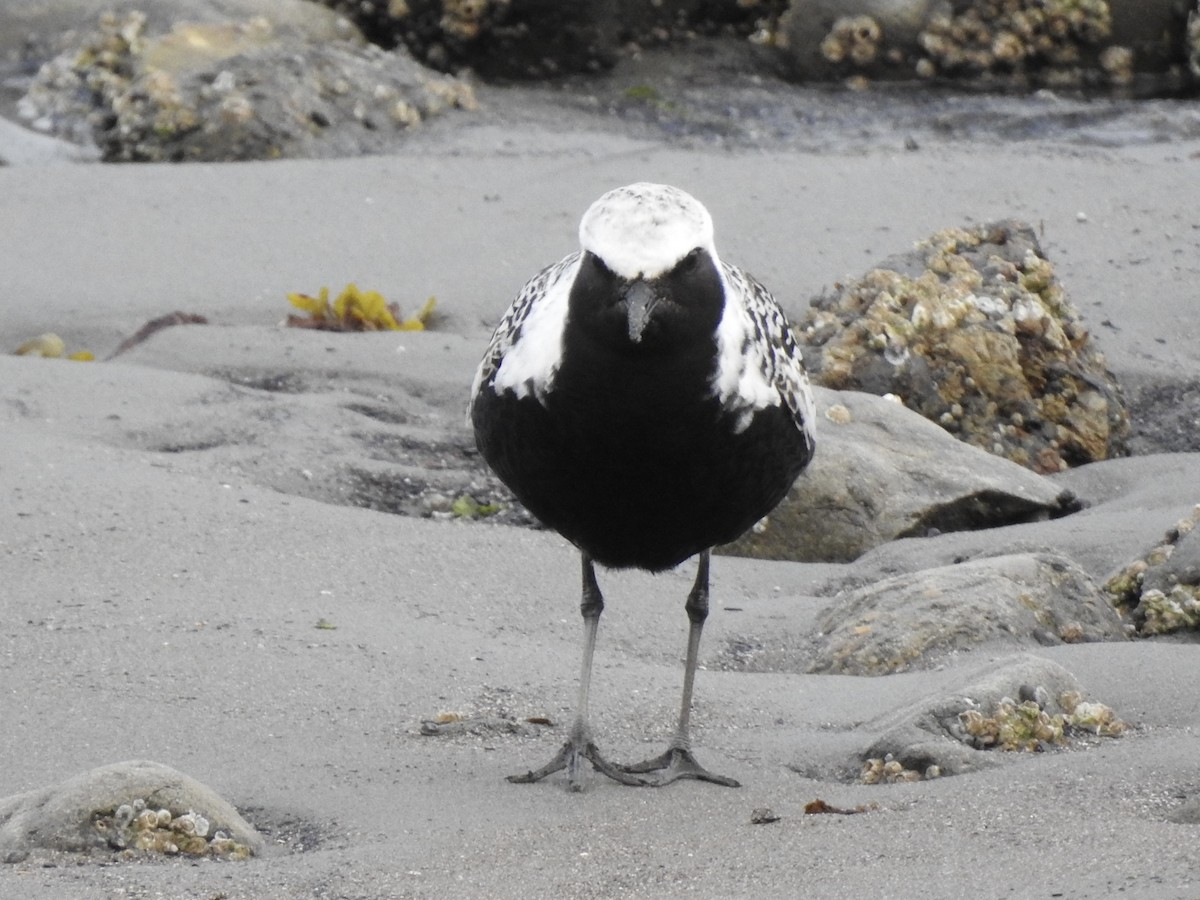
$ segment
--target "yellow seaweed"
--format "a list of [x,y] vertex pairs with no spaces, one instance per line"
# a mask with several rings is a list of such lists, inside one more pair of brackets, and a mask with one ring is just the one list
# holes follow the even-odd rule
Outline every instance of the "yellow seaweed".
[[287,298],[293,306],[307,313],[309,317],[289,316],[287,322],[289,326],[341,331],[425,330],[436,305],[436,298],[430,297],[412,317],[402,320],[396,303],[390,303],[377,291],[362,291],[355,283],[349,283],[331,303],[328,288],[323,287],[316,297],[300,293],[288,293]]
[[322,287],[317,298],[298,293],[290,293],[286,296],[292,305],[318,318],[324,318],[329,312],[328,296],[329,292],[328,288]]
[[436,306],[436,296],[430,296],[416,313],[411,317],[405,320],[400,323],[400,330],[423,330],[427,327],[428,323],[431,318]]
[[356,323],[361,330],[399,330],[400,326],[397,317],[389,307],[382,295],[375,291],[360,291],[356,285],[351,282],[342,292],[334,302],[332,310],[337,321]]
[[60,336],[54,333],[45,333],[22,344],[14,351],[15,355],[31,356],[47,358],[64,358],[76,361],[92,361],[96,358],[91,351],[82,350],[67,354],[65,342]]
[[65,343],[61,337],[53,333],[46,333],[24,343],[16,349],[15,354],[22,355],[37,356],[47,358],[61,358],[65,351]]

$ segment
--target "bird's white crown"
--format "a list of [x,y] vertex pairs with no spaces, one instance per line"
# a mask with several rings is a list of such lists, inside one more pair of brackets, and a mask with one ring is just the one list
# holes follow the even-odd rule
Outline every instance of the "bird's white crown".
[[640,182],[609,191],[593,203],[581,220],[580,241],[582,249],[600,258],[608,268],[620,277],[631,279],[639,277],[652,278],[667,272],[688,253],[698,247],[707,251],[716,263],[712,219],[706,208],[688,193],[669,185]]

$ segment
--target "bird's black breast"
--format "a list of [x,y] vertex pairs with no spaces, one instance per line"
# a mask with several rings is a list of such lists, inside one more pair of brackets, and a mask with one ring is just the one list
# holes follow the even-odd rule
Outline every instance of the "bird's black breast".
[[560,369],[541,401],[483,385],[471,409],[478,446],[487,462],[533,514],[604,565],[662,571],[715,544],[733,540],[780,501],[808,460],[809,450],[788,412],[781,405],[760,409],[741,433],[734,430],[735,417],[726,413],[709,388],[716,354],[715,340],[693,344],[669,354],[621,355],[568,329]]

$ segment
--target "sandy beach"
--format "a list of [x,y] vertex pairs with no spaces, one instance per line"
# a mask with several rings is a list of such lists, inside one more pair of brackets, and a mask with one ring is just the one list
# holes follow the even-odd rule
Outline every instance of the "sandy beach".
[[[1200,378],[1198,140],[1081,146],[1063,140],[923,143],[916,151],[891,138],[852,152],[696,149],[609,132],[524,131],[510,135],[486,117],[478,129],[434,125],[395,155],[364,159],[183,166],[44,165],[0,168],[0,344],[6,352],[46,331],[101,359],[88,363],[0,355],[0,636],[0,797],[26,791],[120,759],[157,759],[212,786],[267,835],[269,852],[248,862],[16,863],[0,866],[0,897],[39,900],[70,898],[755,897],[1196,898],[1195,827],[1168,818],[1200,792],[1200,701],[1189,687],[1197,652],[1191,638],[1040,647],[1134,728],[1124,736],[1012,759],[987,771],[908,784],[864,786],[845,776],[843,761],[869,745],[880,717],[933,693],[956,690],[994,654],[964,653],[938,669],[871,678],[805,674],[787,663],[787,645],[832,601],[822,587],[893,557],[943,556],[966,544],[1046,547],[1072,556],[1098,581],[1150,546],[1200,499],[1200,450],[1098,463],[1066,479],[1091,505],[1053,522],[907,541],[843,566],[717,558],[694,715],[698,756],[744,782],[739,791],[686,781],[660,790],[629,789],[596,777],[586,793],[569,795],[558,777],[530,787],[503,780],[551,756],[571,715],[578,664],[578,561],[555,533],[476,522],[399,516],[316,498],[324,478],[335,500],[349,470],[379,471],[388,442],[423,434],[432,448],[470,446],[463,414],[473,368],[497,319],[525,279],[574,248],[579,215],[603,190],[640,179],[670,182],[692,192],[712,211],[723,256],[756,274],[796,316],[821,289],[944,227],[1010,216],[1029,220],[1122,384],[1194,386]],[[667,574],[600,573],[607,599],[592,695],[597,736],[618,760],[655,753],[669,736],[678,696],[691,564]],[[352,335],[283,329],[288,294],[353,282],[411,310],[436,295],[440,317],[428,333]],[[552,726],[425,737],[419,723],[440,714],[550,718]],[[780,645],[773,671],[730,671],[719,664],[728,641],[749,634]],[[206,316],[210,324],[169,328],[111,361],[103,359],[148,320],[177,310]],[[876,805],[860,815],[804,815],[815,798],[836,806]],[[752,811],[766,806],[779,821],[751,825]],[[438,469],[431,456],[390,463]]]

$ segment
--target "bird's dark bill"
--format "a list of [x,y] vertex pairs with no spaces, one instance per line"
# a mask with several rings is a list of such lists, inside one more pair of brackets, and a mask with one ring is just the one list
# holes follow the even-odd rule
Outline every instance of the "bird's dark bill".
[[657,304],[658,298],[649,284],[642,280],[637,280],[629,287],[624,296],[629,340],[634,343],[640,343],[643,334],[647,325],[651,320],[654,308]]

